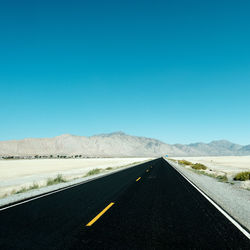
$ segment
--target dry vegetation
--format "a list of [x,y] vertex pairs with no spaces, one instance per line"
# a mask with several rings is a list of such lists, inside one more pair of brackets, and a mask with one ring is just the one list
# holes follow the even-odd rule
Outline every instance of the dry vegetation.
[[250,180],[250,172],[241,172],[237,174],[236,174],[234,178],[234,180],[239,181],[245,181]]
[[83,173],[85,175],[74,176],[73,179],[68,177],[67,175],[57,174],[57,176],[52,178],[50,177],[46,179],[45,180],[42,184],[35,181],[34,181],[32,185],[29,185],[24,183],[22,186],[13,188],[7,192],[2,192],[4,193],[0,194],[0,198],[4,198],[10,195],[24,193],[33,190],[41,188],[48,186],[69,182],[69,181],[77,179],[95,175],[102,173],[108,172],[114,170],[121,168],[127,167],[138,164],[141,162],[139,161],[135,161],[137,162],[132,162],[128,164],[115,166],[115,165],[111,167],[111,166],[103,168],[96,168],[92,169],[87,172]]
[[211,173],[205,170],[213,171],[211,169],[207,169],[209,168],[203,164],[199,163],[193,163],[189,161],[185,160],[180,160],[170,159],[168,160],[173,161],[178,164],[185,167],[189,167],[191,169],[195,172],[199,174],[202,174],[216,179],[221,182],[228,182],[228,178],[227,178],[226,174],[223,175],[212,172]]
[[[216,168],[215,160],[220,163],[220,158],[213,158],[213,156],[211,161],[208,161],[205,156],[203,162],[207,161],[207,162],[210,167],[206,166],[205,164],[199,163],[195,158],[193,159],[197,162],[196,163],[194,163],[188,160],[184,159],[176,160],[178,159],[167,159],[169,160],[179,164],[179,165],[191,170],[199,174],[205,175],[216,179],[221,182],[227,182],[231,184],[236,184],[238,180],[239,181],[246,184],[239,186],[245,189],[250,190],[248,181],[250,181],[250,171],[243,171],[239,172],[237,171],[237,167],[232,171],[232,163],[230,164],[231,157],[232,161],[235,165],[235,166],[240,165],[242,164],[239,157],[237,157],[238,161],[238,162],[230,156],[226,161],[226,166],[228,165],[228,171],[225,170],[227,170],[225,166],[221,165],[221,164]],[[223,170],[224,171],[220,170],[220,165]],[[242,169],[242,167],[239,167],[238,169]],[[246,158],[248,157],[243,157]],[[202,157],[201,160],[202,162]]]

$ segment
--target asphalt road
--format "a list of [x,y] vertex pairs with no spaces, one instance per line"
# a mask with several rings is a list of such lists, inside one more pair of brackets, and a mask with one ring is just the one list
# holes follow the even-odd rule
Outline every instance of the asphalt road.
[[0,249],[113,249],[250,249],[250,241],[223,215],[189,183],[162,158],[80,185],[21,205],[0,211]]

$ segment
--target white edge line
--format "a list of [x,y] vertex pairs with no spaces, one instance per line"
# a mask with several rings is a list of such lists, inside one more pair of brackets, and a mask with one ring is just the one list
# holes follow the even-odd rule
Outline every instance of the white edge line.
[[174,166],[167,160],[164,158],[176,171],[180,174],[196,189],[214,206],[215,207],[232,223],[249,239],[250,239],[250,233],[249,233],[233,218],[219,206],[210,198],[200,189],[195,185],[183,174]]
[[[30,202],[34,200],[36,200],[53,194],[69,189],[86,183],[102,178],[113,174],[118,172],[123,171],[130,168],[135,167],[142,164],[152,161],[152,160],[148,160],[150,161],[147,161],[130,166],[125,168],[119,169],[115,171],[108,173],[104,175],[94,177],[94,175],[92,179],[91,179],[83,181],[79,183],[74,184],[67,187],[61,188],[57,190],[52,191],[48,193],[42,194],[44,195],[40,195],[37,197],[31,198],[27,198],[27,200],[15,203],[16,204],[11,205],[1,208],[0,207],[0,211],[3,211],[16,206]],[[152,159],[154,160],[156,159]]]

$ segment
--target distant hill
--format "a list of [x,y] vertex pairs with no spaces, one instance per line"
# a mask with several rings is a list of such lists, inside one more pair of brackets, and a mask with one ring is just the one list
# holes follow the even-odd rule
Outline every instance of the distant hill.
[[179,144],[171,145],[152,138],[140,137],[128,135],[122,132],[117,132],[109,134],[102,134],[89,137],[71,135],[67,134],[51,138],[32,138],[20,140],[4,141],[0,141],[0,156],[31,156],[40,155],[44,156],[48,155],[80,155],[88,157],[119,157],[142,156],[161,156],[167,154],[170,156],[210,156],[233,155],[250,155],[250,145],[244,146],[238,145],[225,140],[218,141],[214,141],[210,143],[197,143],[186,145]]

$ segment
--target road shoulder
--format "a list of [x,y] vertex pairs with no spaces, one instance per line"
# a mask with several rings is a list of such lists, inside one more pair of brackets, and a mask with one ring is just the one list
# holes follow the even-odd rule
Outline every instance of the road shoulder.
[[223,183],[216,180],[207,176],[197,174],[175,163],[168,161],[170,165],[177,169],[179,171],[198,187],[207,195],[229,214],[234,218],[244,227],[250,232],[250,214],[249,210],[250,204],[250,198],[249,191],[245,190],[235,187],[228,183]]

